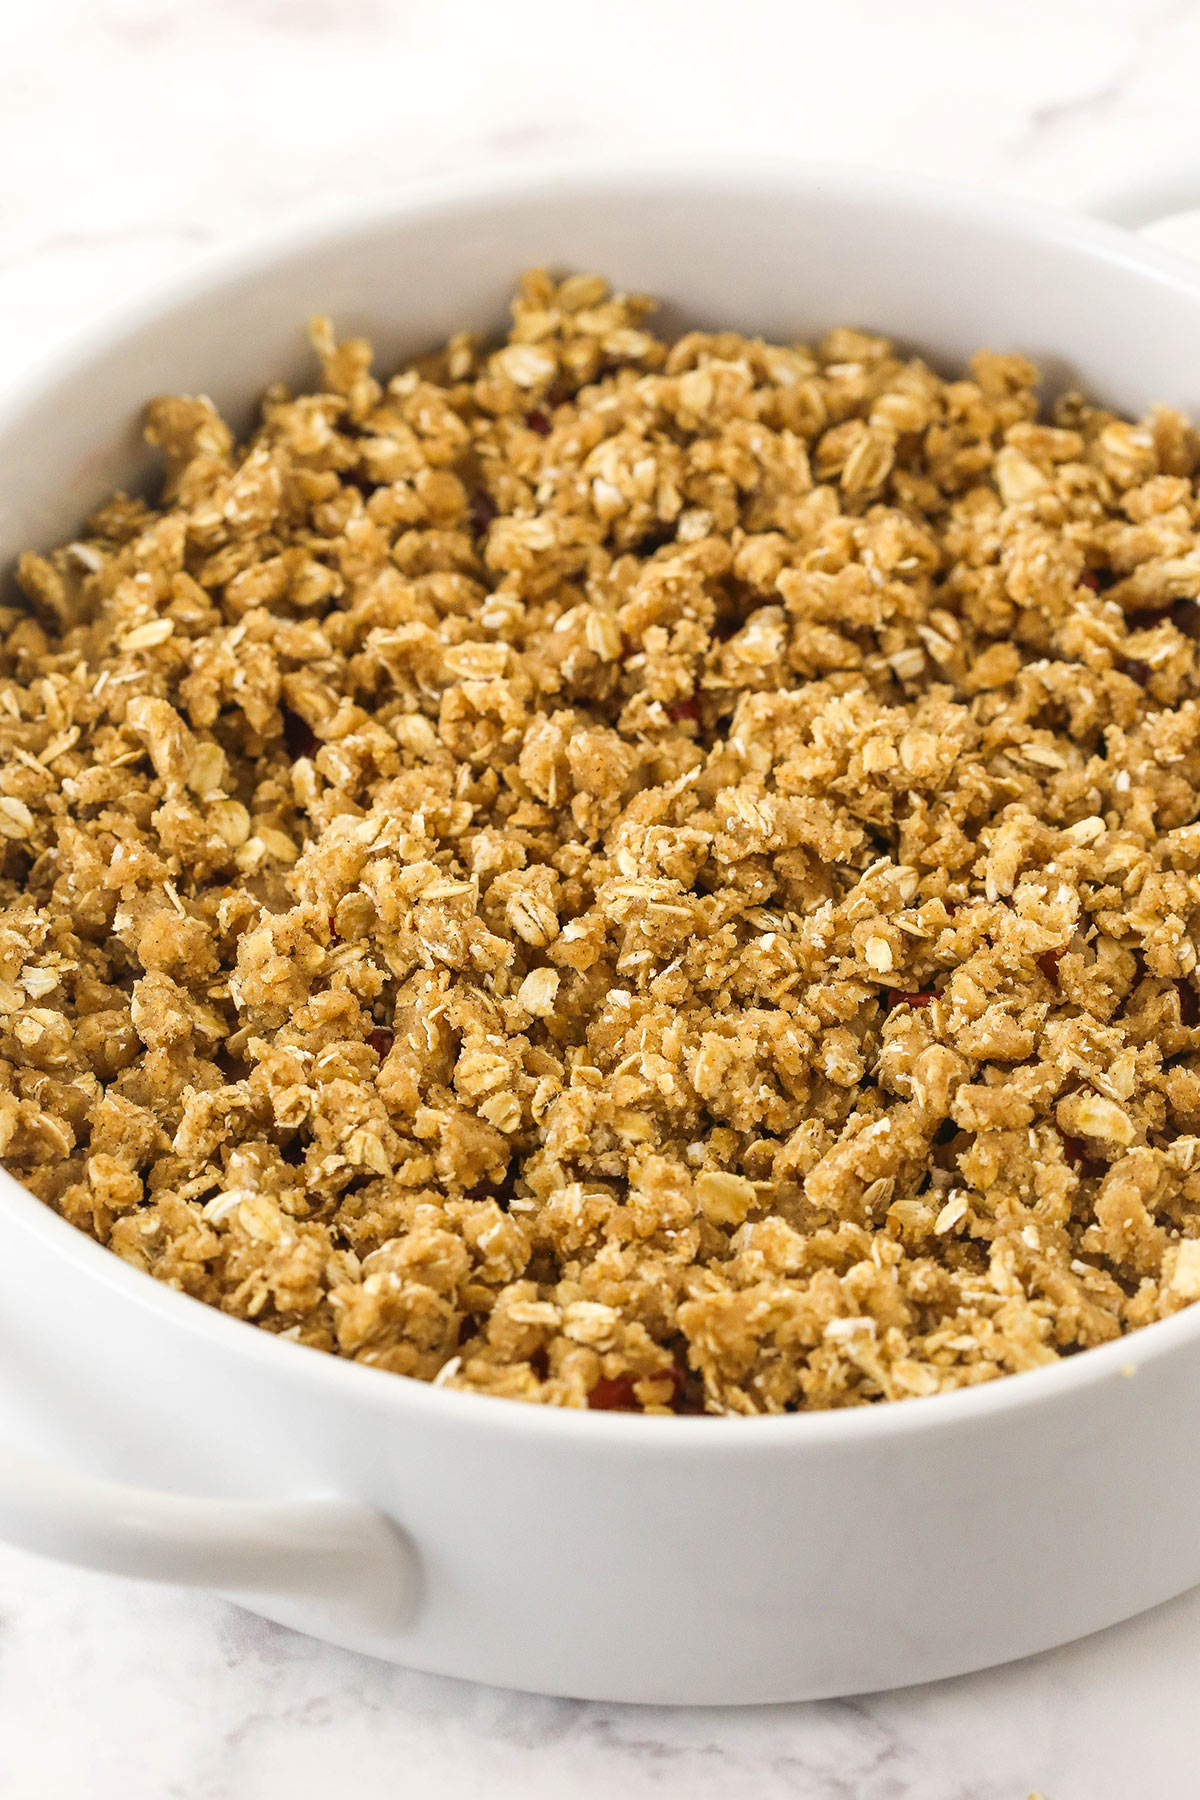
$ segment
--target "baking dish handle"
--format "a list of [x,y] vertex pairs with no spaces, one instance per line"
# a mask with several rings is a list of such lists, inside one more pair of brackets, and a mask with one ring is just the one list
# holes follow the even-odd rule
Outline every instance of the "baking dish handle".
[[189,1497],[126,1485],[63,1468],[0,1443],[0,1539],[55,1559],[101,1571],[214,1590],[283,1622],[340,1629],[354,1635],[386,1634],[406,1622],[416,1598],[416,1562],[404,1537],[380,1512],[338,1497],[321,1495],[269,1502]]
[[1086,200],[1083,210],[1091,215],[1135,231],[1166,247],[1200,258],[1200,170],[1173,168],[1145,173],[1124,187]]

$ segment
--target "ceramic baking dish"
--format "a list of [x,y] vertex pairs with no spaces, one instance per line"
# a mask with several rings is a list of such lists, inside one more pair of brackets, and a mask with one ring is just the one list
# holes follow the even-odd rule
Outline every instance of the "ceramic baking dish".
[[[692,1703],[766,1701],[845,1693],[949,1675],[1054,1645],[1155,1604],[1200,1579],[1200,1307],[1061,1364],[971,1391],[852,1411],[758,1419],[668,1418],[549,1410],[427,1386],[290,1345],[156,1284],[82,1236],[4,1176],[0,1180],[0,1536],[67,1561],[219,1589],[270,1617],[401,1663],[523,1688],[605,1699]],[[1200,417],[1200,272],[1122,230],[962,190],[817,167],[691,168],[561,173],[440,189],[367,216],[319,226],[223,263],[84,347],[0,409],[0,554],[61,540],[109,490],[147,479],[137,424],[143,400],[160,391],[203,391],[241,422],[267,377],[302,380],[308,367],[301,323],[317,309],[374,339],[384,366],[463,327],[497,326],[515,274],[534,261],[600,271],[667,299],[670,318],[795,339],[848,320],[884,330],[950,368],[981,344],[1017,349],[1126,412],[1162,399]]]

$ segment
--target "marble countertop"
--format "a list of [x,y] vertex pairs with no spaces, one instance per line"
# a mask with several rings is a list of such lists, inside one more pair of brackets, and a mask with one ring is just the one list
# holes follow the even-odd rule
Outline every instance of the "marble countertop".
[[[382,194],[430,172],[639,146],[786,151],[943,172],[1074,205],[1193,170],[1200,205],[1200,0],[820,0],[505,0],[56,0],[4,14],[0,41],[0,381],[88,321],[218,245],[313,206]],[[932,1687],[839,1702],[734,1711],[665,1711],[537,1699],[411,1674],[314,1643],[210,1599],[60,1569],[0,1546],[0,1794],[7,1800],[302,1800],[353,1791],[358,1800],[686,1797],[693,1800],[1123,1800],[1189,1800],[1200,1791],[1200,1591],[1100,1637],[1021,1665]]]

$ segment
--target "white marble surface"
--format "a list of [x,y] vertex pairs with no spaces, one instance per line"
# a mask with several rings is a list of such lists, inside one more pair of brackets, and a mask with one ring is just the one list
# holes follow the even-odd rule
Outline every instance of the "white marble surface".
[[[92,317],[220,243],[307,207],[385,192],[429,171],[645,144],[787,150],[945,172],[1069,202],[1129,188],[1150,173],[1194,170],[1200,203],[1200,0],[600,0],[49,0],[0,12],[0,381]],[[0,1793],[4,1800],[296,1800],[353,1793],[357,1800],[681,1796],[696,1800],[1026,1800],[1191,1800],[1200,1790],[1200,1592],[1098,1638],[1026,1664],[930,1688],[846,1702],[730,1712],[666,1712],[531,1699],[408,1674],[306,1641],[214,1601],[57,1569],[0,1547]]]

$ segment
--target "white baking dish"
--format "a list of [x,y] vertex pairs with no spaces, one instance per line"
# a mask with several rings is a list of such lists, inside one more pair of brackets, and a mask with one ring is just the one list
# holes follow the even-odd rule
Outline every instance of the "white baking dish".
[[[1200,1308],[1062,1364],[974,1391],[837,1414],[725,1420],[558,1412],[433,1388],[301,1349],[218,1314],[128,1268],[0,1177],[0,1536],[68,1560],[225,1590],[268,1616],[413,1666],[566,1695],[659,1702],[747,1702],[839,1694],[952,1674],[1047,1647],[1141,1610],[1200,1579]],[[1020,350],[1127,411],[1161,398],[1200,416],[1200,274],[1119,230],[967,192],[858,172],[761,167],[564,175],[438,192],[229,261],[70,358],[0,416],[0,554],[61,539],[106,491],[145,479],[136,421],[147,395],[205,390],[242,422],[266,377],[305,378],[302,321],[316,309],[374,337],[385,365],[462,327],[497,325],[515,274],[532,261],[596,270],[666,297],[677,317],[791,339],[849,320],[888,331],[951,367],[982,343]]]

